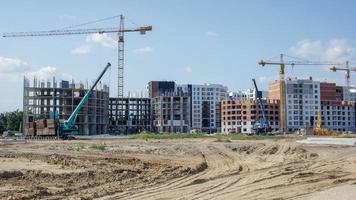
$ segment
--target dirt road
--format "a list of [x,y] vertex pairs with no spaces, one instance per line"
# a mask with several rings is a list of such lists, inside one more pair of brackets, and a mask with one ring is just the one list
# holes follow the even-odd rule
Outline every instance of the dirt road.
[[218,141],[212,139],[152,140],[128,140],[109,141],[78,141],[10,143],[0,143],[0,199],[177,199],[316,199],[327,196],[333,199],[332,195],[324,195],[329,191],[337,190],[346,191],[355,194],[356,182],[356,147],[348,146],[321,146],[298,144],[293,140],[263,141]]

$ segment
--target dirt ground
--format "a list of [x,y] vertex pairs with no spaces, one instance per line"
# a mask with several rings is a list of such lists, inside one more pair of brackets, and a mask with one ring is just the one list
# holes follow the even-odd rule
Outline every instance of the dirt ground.
[[356,196],[356,147],[350,146],[315,145],[299,144],[292,140],[234,141],[221,141],[213,139],[141,140],[124,139],[126,140],[96,141],[46,141],[16,142],[0,142],[0,199],[315,199],[346,199]]

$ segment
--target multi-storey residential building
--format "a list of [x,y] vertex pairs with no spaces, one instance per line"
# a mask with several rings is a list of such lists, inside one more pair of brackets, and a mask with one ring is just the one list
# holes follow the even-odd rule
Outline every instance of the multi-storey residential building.
[[[304,128],[311,128],[316,125],[316,122],[319,110],[329,116],[322,116],[322,124],[325,124],[325,127],[335,130],[351,130],[355,123],[353,112],[345,112],[345,110],[352,109],[348,103],[343,102],[345,100],[353,100],[351,95],[346,99],[345,92],[345,87],[338,86],[334,83],[332,83],[313,81],[312,78],[308,79],[286,79],[286,109],[287,131],[289,132]],[[269,84],[269,99],[280,99],[280,86],[279,81],[275,81]],[[338,113],[344,113],[344,117],[338,115]],[[347,120],[343,122],[337,120],[341,119]],[[332,109],[335,111],[327,110],[324,109]]]
[[[293,79],[289,78],[285,81],[286,87],[286,113],[287,131],[290,132],[304,128],[313,127],[316,122],[316,117],[317,113],[320,108],[320,82],[314,81],[310,78],[311,79]],[[279,81],[276,81],[269,84],[269,99],[279,99],[280,95],[280,86]]]
[[[224,100],[221,102],[222,122],[222,126],[221,131],[224,133],[251,133],[253,132],[252,128],[255,122],[259,121],[262,116],[262,112],[260,108],[258,100]],[[275,132],[279,129],[279,100],[272,100],[266,99],[268,100],[263,100],[265,111],[266,117],[268,118],[270,126],[271,126]]]
[[327,100],[323,100],[325,101],[321,101],[321,116],[322,126],[331,130],[340,131],[356,131],[355,120],[355,102],[339,101]]
[[179,95],[175,94],[175,95],[166,96],[162,95],[161,96],[157,96],[151,99],[151,103],[153,118],[153,130],[157,132],[190,132],[190,97],[188,96]]
[[228,98],[228,88],[222,85],[218,84],[204,84],[200,85],[196,84],[184,84],[177,87],[179,92],[186,94],[190,97],[191,101],[191,126],[192,130],[202,131],[211,133],[221,131],[221,120],[220,101]]
[[249,89],[245,91],[231,92],[229,92],[229,97],[230,99],[243,100],[251,99],[252,100],[257,100],[259,94],[264,100],[267,96],[267,91],[259,91],[259,93],[258,95],[255,89]]
[[356,87],[351,87],[349,88],[345,86],[343,86],[342,89],[342,94],[344,101],[348,101],[355,102],[356,100]]

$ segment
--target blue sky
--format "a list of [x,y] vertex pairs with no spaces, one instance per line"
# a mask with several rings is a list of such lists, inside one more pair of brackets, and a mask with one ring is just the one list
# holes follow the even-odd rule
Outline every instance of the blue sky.
[[[252,88],[251,78],[256,78],[260,88],[266,89],[269,81],[279,77],[277,67],[261,67],[256,63],[261,59],[269,59],[283,53],[307,60],[323,60],[343,62],[347,60],[355,60],[355,43],[356,27],[353,22],[356,18],[355,1],[311,0],[288,1],[284,0],[263,1],[213,0],[151,0],[143,1],[135,0],[71,1],[10,0],[2,2],[0,16],[0,32],[48,30],[56,29],[121,14],[126,15],[126,28],[132,28],[143,25],[152,25],[154,30],[146,35],[132,33],[126,34],[125,53],[125,95],[129,91],[144,91],[148,80],[175,80],[179,83],[220,83],[228,86],[230,91]],[[65,78],[72,77],[77,81],[94,80],[108,61],[114,66],[104,78],[104,82],[109,83],[111,87],[111,96],[116,96],[117,74],[117,49],[114,42],[116,36],[112,34],[99,37],[88,35],[12,38],[0,38],[0,89],[4,95],[0,100],[0,111],[9,111],[18,108],[22,109],[22,79],[24,74],[31,76],[35,75],[45,79],[54,75]],[[312,75],[315,79],[333,81],[344,85],[344,74],[330,72],[323,67],[301,66],[286,70],[287,76],[307,77]],[[81,28],[110,27],[117,27],[119,19],[115,19]],[[356,83],[352,78],[352,84]]]

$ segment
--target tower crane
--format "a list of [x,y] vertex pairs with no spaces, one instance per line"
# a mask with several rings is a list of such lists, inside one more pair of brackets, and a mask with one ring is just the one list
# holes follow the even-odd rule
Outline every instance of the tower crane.
[[307,61],[284,61],[284,54],[280,54],[280,60],[278,61],[273,61],[261,60],[258,64],[262,66],[269,65],[275,65],[279,66],[279,70],[280,82],[279,80],[280,88],[280,132],[285,133],[286,131],[286,98],[285,79],[285,66],[288,65],[293,67],[297,65],[309,65],[316,66],[321,65],[319,66],[326,65],[341,65],[338,63],[325,62]]
[[[117,40],[118,44],[118,97],[123,98],[124,92],[123,87],[124,89],[124,33],[131,32],[139,32],[140,34],[144,34],[149,31],[152,31],[152,26],[144,26],[132,29],[124,29],[124,21],[125,19],[123,15],[120,15],[120,24],[119,28],[102,28],[80,29],[69,29],[67,28],[49,31],[43,31],[21,32],[17,32],[3,33],[3,37],[29,37],[46,36],[69,35],[87,34],[91,34],[118,33],[118,38]],[[91,24],[90,23],[85,23],[77,26]],[[104,19],[95,21],[96,22],[106,20]],[[105,19],[111,19],[118,16],[116,16]],[[77,27],[76,25],[72,27]]]
[[356,72],[356,68],[350,68],[350,66],[348,65],[350,65],[349,61],[346,61],[345,66],[344,68],[334,67],[336,66],[334,66],[329,69],[335,72],[338,71],[345,71],[345,77],[347,90],[346,95],[346,99],[349,100],[351,99],[349,99],[350,95],[349,97],[350,91],[350,73],[351,71]]

